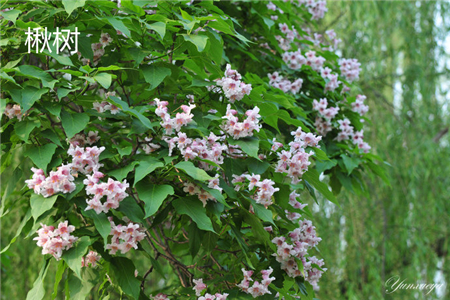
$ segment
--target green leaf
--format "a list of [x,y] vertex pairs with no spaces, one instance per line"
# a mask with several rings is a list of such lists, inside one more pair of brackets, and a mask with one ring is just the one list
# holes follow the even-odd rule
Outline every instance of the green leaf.
[[49,89],[46,88],[42,89],[38,89],[29,85],[22,90],[11,90],[9,91],[12,98],[15,102],[19,103],[22,109],[22,112],[24,112],[31,108],[36,101],[40,99],[43,94],[47,93]]
[[71,269],[73,270],[76,275],[80,278],[81,278],[81,262],[82,258],[86,253],[91,242],[89,237],[87,236],[83,236],[77,241],[75,246],[63,253],[62,257],[70,268]]
[[198,51],[201,52],[205,49],[208,40],[208,36],[202,35],[194,35],[182,34],[182,35],[186,41],[188,41],[192,43],[196,46]]
[[107,243],[109,234],[111,233],[111,225],[106,214],[102,213],[98,214],[93,210],[87,210],[89,211],[84,211],[83,214],[84,215],[92,219],[93,219],[95,227],[102,237],[106,246]]
[[70,16],[72,12],[76,9],[85,5],[85,0],[62,0],[62,3],[68,15]]
[[229,138],[227,139],[230,144],[235,145],[239,145],[243,151],[249,155],[249,156],[254,157],[259,160],[260,160],[258,156],[259,144],[259,139],[255,137],[247,137],[242,139],[236,140]]
[[153,128],[149,119],[144,116],[139,112],[134,109],[130,108],[129,107],[127,103],[116,97],[112,96],[109,97],[111,103],[122,109],[123,111],[132,115],[138,118],[141,123],[148,128],[151,129]]
[[61,117],[62,125],[65,131],[67,138],[71,139],[74,135],[78,133],[82,130],[85,129],[90,120],[89,116],[85,113],[79,113],[73,114],[63,110],[61,113]]
[[324,151],[318,148],[314,148],[315,155],[314,156],[319,159],[324,161],[329,160],[329,159]]
[[140,199],[145,202],[145,218],[153,215],[159,209],[163,202],[167,197],[169,195],[173,195],[174,191],[173,187],[168,185],[159,185],[142,182],[139,182],[136,187],[138,194]]
[[88,296],[94,286],[98,283],[99,279],[98,272],[92,268],[88,267],[83,269],[81,279],[80,279],[71,273],[68,281],[70,297],[71,300],[85,300]]
[[141,161],[138,167],[136,168],[135,173],[135,178],[134,185],[135,187],[136,183],[143,179],[146,176],[152,172],[157,168],[165,166],[164,165],[164,164],[156,159],[151,158],[153,159],[150,159],[145,161]]
[[37,167],[45,172],[47,168],[47,166],[50,162],[57,147],[57,145],[53,144],[47,144],[43,146],[34,146],[30,147],[25,151],[24,155],[30,158]]
[[0,15],[4,17],[6,20],[11,21],[15,24],[18,17],[22,11],[15,9],[11,9],[13,10],[5,11],[0,12]]
[[153,64],[149,66],[143,66],[141,69],[143,73],[145,81],[150,84],[150,90],[152,90],[161,84],[164,79],[172,73],[170,69],[165,67],[159,66]]
[[118,209],[116,210],[123,212],[125,216],[126,216],[132,221],[136,223],[142,223],[144,219],[144,213],[140,205],[136,203],[136,202],[133,198],[129,197],[128,197],[123,200],[122,200]]
[[33,193],[30,198],[31,213],[35,221],[44,213],[52,208],[57,199],[58,195],[54,195],[50,197],[46,198],[45,199],[42,195],[38,195]]
[[21,75],[33,78],[40,79],[44,87],[47,87],[53,89],[55,84],[55,83],[59,82],[58,81],[54,79],[46,72],[39,68],[35,66],[27,65],[20,65],[17,69],[16,74]]
[[101,20],[105,20],[110,24],[117,30],[121,31],[123,33],[128,37],[131,37],[131,34],[129,30],[119,18],[111,16],[106,17],[102,18],[96,17],[99,18]]
[[55,277],[54,290],[52,294],[52,300],[56,299],[57,295],[58,289],[59,284],[63,276],[63,274],[67,267],[64,261],[62,260],[60,260],[58,264],[58,266]]
[[194,221],[190,223],[188,232],[189,242],[189,253],[191,254],[192,258],[194,258],[198,252],[200,248],[201,242],[201,237],[202,231],[199,230]]
[[272,224],[275,225],[275,223],[273,221],[273,215],[271,210],[265,208],[265,207],[260,204],[259,204],[256,203],[252,204],[255,214],[262,220],[264,221]]
[[146,22],[146,27],[157,32],[161,37],[161,39],[165,39],[164,38],[166,31],[166,24],[163,22],[155,22],[157,23],[147,24]]
[[14,127],[14,129],[16,133],[22,141],[27,142],[28,140],[29,135],[33,130],[35,128],[39,126],[40,122],[37,120],[24,120],[26,121],[17,122]]
[[175,165],[175,168],[183,170],[184,172],[194,179],[201,181],[204,181],[214,179],[203,170],[194,166],[192,162],[188,161],[183,161]]
[[133,263],[130,259],[123,257],[114,257],[111,261],[111,267],[114,273],[114,281],[119,283],[118,284],[126,295],[131,296],[133,299],[138,300],[140,291],[140,282],[134,275],[135,269],[136,269]]
[[339,203],[338,203],[336,198],[333,193],[329,190],[327,185],[319,180],[319,173],[314,169],[309,169],[307,172],[302,175],[302,179],[306,180],[307,181],[316,189],[321,193],[330,201],[338,205],[339,207]]
[[45,295],[44,280],[48,270],[50,259],[46,260],[44,265],[41,270],[38,277],[35,281],[33,285],[33,288],[28,292],[26,300],[42,300]]
[[103,88],[107,89],[109,88],[111,84],[112,78],[111,74],[105,73],[100,73],[96,75],[95,74],[94,78]]
[[138,162],[137,161],[133,161],[132,163],[122,168],[111,171],[108,172],[108,175],[113,177],[120,181],[127,177],[128,173],[130,173],[134,168],[137,163],[138,165]]
[[348,175],[350,175],[353,170],[357,167],[361,161],[361,159],[354,157],[350,157],[344,154],[341,155],[345,166],[348,172]]
[[387,176],[386,175],[385,170],[380,166],[372,162],[368,161],[367,162],[367,163],[370,169],[376,174],[389,186],[391,186],[391,185]]
[[180,198],[173,201],[172,204],[177,212],[180,214],[188,215],[197,225],[199,229],[208,231],[215,232],[210,219],[206,214],[206,209],[202,205],[201,201],[195,197],[187,197],[185,198]]
[[202,244],[204,248],[204,250],[208,252],[212,252],[215,247],[216,247],[219,236],[216,234],[212,232],[206,232],[203,237],[202,242]]

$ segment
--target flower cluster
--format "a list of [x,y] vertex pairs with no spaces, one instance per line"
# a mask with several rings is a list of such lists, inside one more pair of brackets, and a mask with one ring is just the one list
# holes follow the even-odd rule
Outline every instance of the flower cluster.
[[226,119],[225,123],[221,125],[221,129],[227,133],[235,139],[240,139],[240,138],[253,136],[253,132],[255,129],[258,133],[262,126],[259,123],[259,118],[261,117],[259,114],[259,109],[256,105],[253,110],[247,110],[245,114],[246,114],[247,118],[243,122],[239,122],[237,115],[238,113],[235,109],[234,111],[228,103],[227,107],[226,116],[221,118]]
[[328,10],[326,6],[326,1],[303,0],[298,0],[298,4],[304,4],[308,9],[309,13],[313,14],[312,15],[311,20],[318,20],[323,18],[326,11],[327,12]]
[[99,157],[101,153],[105,150],[105,147],[101,147],[99,148],[95,146],[91,147],[82,148],[78,146],[75,146],[71,144],[69,148],[68,153],[72,157],[72,161],[71,168],[72,172],[80,172],[84,174],[88,174],[100,170],[98,169],[104,165],[99,163]]
[[207,203],[208,200],[214,200],[215,202],[215,198],[208,192],[194,184],[195,183],[185,181],[183,184],[184,184],[184,186],[183,191],[190,194],[190,195],[194,195],[198,196],[199,200],[203,203],[203,207],[205,207]]
[[284,34],[285,34],[285,38],[279,35],[275,36],[275,37],[279,44],[279,46],[282,50],[286,51],[290,49],[291,49],[291,44],[296,38],[300,38],[300,36],[295,28],[290,29],[288,25],[284,23],[280,23],[279,26],[280,31]]
[[[165,137],[165,141],[169,144],[169,156],[171,156],[174,148],[177,147],[186,161],[195,159],[196,157],[207,160],[211,161],[219,165],[223,163],[223,159],[222,153],[228,149],[226,145],[219,142],[225,140],[225,136],[219,137],[212,133],[206,138],[201,139],[199,138],[192,139],[187,137],[186,133],[179,132],[177,136],[172,138],[168,137]],[[212,166],[206,162],[199,162],[200,167],[206,170],[210,170]]]
[[[105,53],[105,52],[104,48],[109,45],[112,41],[112,39],[108,33],[102,33],[100,38],[99,43],[95,43],[91,44],[91,48],[93,52],[93,65],[97,65],[100,60],[100,59]],[[90,60],[86,58],[82,58],[81,60],[83,64],[87,65],[90,61]],[[79,58],[81,58],[81,54],[79,52]]]
[[22,117],[22,111],[20,105],[15,104],[13,105],[11,104],[7,104],[4,111],[4,114],[10,119],[17,117],[19,120],[20,121]]
[[79,134],[75,134],[75,136],[70,139],[69,143],[73,145],[73,146],[77,146],[82,147],[86,144],[92,145],[93,144],[100,140],[100,136],[98,135],[98,131],[89,131],[88,135],[86,136],[83,134],[77,133]]
[[243,268],[242,270],[244,278],[237,286],[244,292],[251,295],[255,298],[267,294],[272,294],[268,289],[268,287],[272,281],[276,279],[275,277],[269,277],[273,270],[270,266],[268,270],[261,270],[262,278],[261,284],[259,281],[254,281],[250,288],[250,281],[254,280],[250,277],[253,275],[253,271],[247,271]]
[[243,174],[239,176],[233,175],[232,183],[235,184],[235,190],[238,191],[243,187],[243,183],[248,183],[248,189],[251,193],[256,186],[256,189],[254,193],[251,197],[258,203],[263,205],[267,208],[269,205],[273,204],[272,199],[275,192],[279,191],[279,188],[274,188],[273,186],[275,182],[269,179],[265,179],[261,181],[261,176],[253,174],[251,175],[247,174]]
[[36,194],[40,194],[44,197],[49,197],[59,192],[65,193],[69,193],[75,190],[74,178],[71,174],[71,164],[66,165],[62,165],[58,167],[56,172],[52,170],[47,178],[42,169],[37,169],[33,167],[31,169],[34,173],[31,179],[26,180],[25,182],[28,186],[28,188],[33,189]]
[[176,113],[175,118],[171,118],[167,108],[168,102],[166,101],[161,101],[157,98],[155,98],[154,101],[157,107],[155,111],[156,115],[157,115],[162,119],[161,123],[160,123],[165,130],[168,135],[172,134],[173,130],[179,132],[182,126],[186,126],[192,121],[193,115],[190,111],[195,108],[195,105],[181,105],[182,113]]
[[330,121],[331,120],[336,116],[339,110],[339,107],[329,107],[328,109],[328,102],[326,98],[323,98],[318,101],[314,99],[313,102],[313,110],[318,111],[321,116],[326,119]]
[[145,234],[139,226],[139,224],[135,224],[131,222],[126,226],[120,225],[122,224],[116,225],[114,222],[112,217],[108,217],[111,225],[111,231],[110,236],[112,234],[111,243],[106,245],[104,248],[110,250],[110,254],[114,255],[119,249],[123,255],[128,252],[132,248],[138,249],[137,243],[145,238]]
[[341,73],[341,75],[345,77],[347,81],[352,82],[359,79],[359,74],[361,70],[360,65],[362,64],[358,63],[357,59],[341,59],[339,62]]
[[[316,290],[318,286],[318,281],[326,269],[319,270],[311,265],[315,264],[320,267],[324,265],[323,260],[319,260],[315,257],[310,257],[306,258],[308,254],[308,250],[316,246],[322,239],[316,235],[315,228],[310,220],[302,220],[304,221],[299,220],[299,227],[288,233],[288,239],[282,236],[273,238],[272,242],[277,246],[277,252],[273,254],[277,261],[281,263],[281,269],[285,270],[289,277],[295,278],[299,276],[303,276]],[[303,265],[304,274],[302,274],[301,268],[299,268],[296,260],[301,260]]]
[[[93,105],[93,109],[100,113],[103,113],[107,111],[111,111],[109,112],[114,115],[120,112],[121,109],[118,107],[106,101],[101,101],[103,102],[94,102]],[[109,97],[110,96],[115,96],[115,92],[108,92],[110,93],[106,93],[105,96]]]
[[339,129],[341,130],[338,134],[336,138],[335,138],[338,142],[351,139],[354,144],[365,153],[369,153],[368,152],[371,148],[369,144],[365,142],[364,141],[363,130],[358,131],[354,131],[354,129],[350,122],[346,117],[345,119],[336,121],[339,123]]
[[284,93],[290,92],[295,95],[299,92],[302,86],[303,82],[304,81],[300,78],[299,78],[292,82],[291,81],[287,79],[283,79],[283,77],[277,72],[275,72],[271,74],[270,73],[268,74],[269,80],[269,84],[273,87],[281,89]]
[[319,141],[323,138],[320,136],[316,136],[311,133],[306,133],[302,131],[300,127],[296,131],[290,132],[294,137],[294,141],[290,142],[289,145],[290,146],[289,151],[283,150],[277,153],[279,160],[275,170],[275,172],[283,173],[287,173],[288,177],[290,177],[293,184],[298,183],[301,179],[302,175],[308,170],[308,166],[310,165],[309,158],[312,154],[305,151],[305,147],[317,147]]
[[365,101],[366,97],[365,95],[357,95],[356,98],[355,102],[351,103],[352,109],[355,113],[356,112],[362,116],[368,112],[369,108],[368,106],[364,104],[364,99]]
[[163,294],[164,293],[160,293],[155,296],[151,296],[151,299],[154,300],[170,300],[167,295]]
[[[93,175],[87,175],[87,178],[83,182],[86,186],[86,195],[94,195],[92,199],[85,200],[88,205],[85,210],[93,209],[98,215],[102,212],[107,213],[111,209],[116,209],[119,207],[119,203],[129,195],[125,192],[129,185],[125,179],[122,183],[109,178],[107,182],[100,182],[100,178],[101,178],[105,175],[100,172],[96,171]],[[108,198],[104,204],[100,201],[105,195]]]
[[92,267],[96,267],[98,261],[100,260],[101,256],[96,252],[91,250],[86,256],[87,257],[82,257],[82,267],[88,267],[89,265]]
[[229,100],[232,104],[236,101],[240,101],[245,95],[249,95],[252,89],[251,84],[246,84],[240,81],[242,77],[236,70],[232,70],[230,64],[227,64],[225,73],[224,77],[216,81],[217,85],[221,87],[225,95]]
[[41,223],[41,227],[37,232],[39,236],[32,240],[37,240],[37,245],[42,248],[42,255],[49,254],[54,256],[56,260],[60,260],[63,250],[69,250],[78,239],[78,238],[70,234],[76,228],[72,225],[68,225],[68,221],[59,223],[57,230],[52,226],[48,226]]
[[218,293],[214,295],[207,293],[203,296],[201,296],[202,292],[203,291],[207,289],[207,284],[203,283],[203,279],[194,279],[193,281],[195,285],[193,288],[197,297],[200,297],[196,300],[226,300],[228,296],[227,292],[222,294]]
[[153,138],[145,137],[143,142],[142,143],[142,148],[146,154],[149,154],[155,151],[161,147],[160,145],[153,143],[150,142],[154,139]]

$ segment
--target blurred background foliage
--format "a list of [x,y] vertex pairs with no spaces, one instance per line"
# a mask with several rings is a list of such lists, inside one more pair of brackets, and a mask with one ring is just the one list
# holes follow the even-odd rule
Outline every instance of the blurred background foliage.
[[[450,125],[449,107],[450,97],[450,1],[329,1],[326,17],[322,24],[322,30],[333,28],[342,40],[341,49],[343,57],[356,58],[361,62],[362,71],[360,77],[361,93],[367,96],[370,109],[368,116],[371,121],[364,135],[375,152],[391,165],[386,167],[392,186],[384,185],[381,180],[366,178],[368,185],[368,195],[358,195],[346,192],[340,195],[341,210],[324,200],[319,206],[314,220],[322,240],[320,250],[329,270],[321,282],[320,299],[450,299],[448,280],[450,273],[449,256],[450,234],[450,154],[448,129]],[[393,276],[400,276],[407,283],[430,283],[447,281],[446,289],[426,295],[427,291],[400,290],[386,295],[384,282]]]
[[[449,299],[448,279],[450,272],[449,258],[450,232],[450,141],[448,131],[450,124],[449,108],[450,94],[450,2],[400,1],[329,1],[327,17],[320,23],[323,31],[333,28],[343,41],[341,45],[342,57],[357,58],[361,63],[363,70],[360,76],[361,93],[367,96],[370,108],[369,117],[372,121],[365,133],[366,137],[376,153],[389,163],[386,167],[391,180],[391,186],[387,186],[379,179],[367,178],[368,191],[364,196],[345,191],[340,197],[341,209],[322,199],[315,211],[315,224],[322,239],[320,250],[329,271],[321,278],[321,290],[317,295],[321,299]],[[1,299],[24,299],[39,273],[41,254],[33,239],[20,237],[1,257]],[[424,282],[429,283],[448,281],[446,288],[426,295],[427,291],[400,290],[386,296],[384,282],[389,278],[396,275],[410,283]],[[17,194],[17,209],[24,205],[20,190],[26,178],[18,178],[1,170],[1,193]],[[1,244],[6,246],[14,236],[21,222],[19,210],[1,219]],[[53,262],[46,278],[46,287],[51,291],[57,264]],[[149,261],[136,265],[140,273],[144,273]]]

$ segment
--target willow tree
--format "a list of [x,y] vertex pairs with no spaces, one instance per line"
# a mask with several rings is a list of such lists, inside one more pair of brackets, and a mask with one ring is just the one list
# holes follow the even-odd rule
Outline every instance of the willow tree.
[[[387,295],[391,290],[384,283],[393,276],[398,276],[408,283],[433,283],[448,279],[450,269],[448,262],[450,211],[449,149],[448,70],[449,54],[443,42],[449,35],[449,2],[378,1],[329,2],[329,15],[322,25],[324,30],[334,25],[339,37],[343,40],[341,50],[345,57],[354,57],[362,62],[362,91],[367,97],[373,118],[365,135],[374,146],[376,153],[390,164],[386,166],[391,180],[390,187],[377,179],[369,183],[367,194],[347,193],[341,197],[342,209],[331,206],[327,218],[319,218],[327,246],[322,249],[323,256],[335,262],[330,271],[337,275],[325,277],[326,299],[395,299],[448,299],[448,287],[446,293],[426,290],[399,290]],[[322,210],[316,214],[324,215]]]

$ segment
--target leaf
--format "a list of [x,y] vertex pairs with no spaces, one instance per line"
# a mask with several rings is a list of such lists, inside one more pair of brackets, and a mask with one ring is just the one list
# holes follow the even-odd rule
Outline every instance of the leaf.
[[135,179],[133,187],[134,185],[135,187],[136,183],[143,179],[146,176],[152,172],[157,168],[165,166],[164,165],[164,164],[156,159],[153,159],[153,158],[146,161],[141,161],[138,167],[136,168],[135,173]]
[[62,3],[68,15],[70,16],[72,12],[76,9],[85,5],[85,0],[62,0]]
[[17,122],[14,127],[15,132],[19,137],[22,141],[27,142],[28,140],[29,135],[33,130],[35,128],[39,126],[40,122],[37,120],[24,120],[26,121]]
[[116,97],[110,95],[109,100],[110,102],[123,110],[123,111],[128,113],[138,118],[141,123],[148,128],[151,129],[153,128],[149,119],[144,116],[139,112],[134,109],[130,108],[129,107],[127,103]]
[[113,177],[120,181],[121,181],[128,176],[128,175],[134,168],[137,163],[138,165],[138,162],[137,161],[133,161],[132,163],[122,168],[111,171],[108,172],[108,175]]
[[206,232],[203,237],[202,241],[202,245],[203,245],[205,251],[210,252],[216,247],[219,236],[216,234],[212,232]]
[[192,162],[188,161],[183,161],[175,165],[175,168],[183,170],[186,173],[194,179],[201,181],[204,181],[214,179],[203,170],[194,166]]
[[102,18],[96,17],[101,20],[105,20],[110,24],[117,30],[121,31],[123,33],[128,37],[132,36],[129,30],[124,24],[121,20],[116,17],[110,16],[107,17]]
[[385,170],[380,166],[372,162],[368,161],[367,162],[367,163],[370,169],[376,174],[389,186],[391,186],[391,185],[387,176],[386,175]]
[[132,221],[136,223],[142,223],[144,219],[144,213],[140,205],[136,203],[136,202],[133,198],[129,197],[128,197],[123,200],[122,200],[118,209],[117,210],[122,212]]
[[90,118],[89,117],[86,113],[79,113],[73,114],[63,110],[61,113],[61,117],[62,125],[66,134],[67,138],[71,139],[74,135],[78,133],[85,128],[89,122]]
[[319,159],[324,161],[329,160],[329,159],[324,151],[318,148],[314,148],[315,155],[314,156]]
[[136,187],[140,199],[145,202],[145,218],[153,215],[159,209],[163,202],[167,197],[169,195],[173,195],[174,191],[173,187],[168,185],[161,185],[153,184],[142,182],[140,182]]
[[106,214],[102,213],[98,214],[93,210],[87,210],[89,211],[84,211],[83,214],[84,215],[92,219],[93,219],[95,227],[102,237],[104,241],[105,246],[106,245],[108,241],[108,237],[111,232],[111,225]]
[[206,209],[202,205],[201,201],[195,197],[187,197],[185,198],[180,198],[173,201],[172,204],[177,212],[180,214],[188,215],[197,225],[199,229],[208,231],[215,232],[210,219],[206,214]]
[[329,190],[327,185],[319,180],[319,173],[314,169],[310,169],[302,175],[302,179],[303,179],[307,181],[316,189],[321,193],[330,201],[338,205],[339,207],[339,204],[336,199],[333,193]]
[[33,285],[33,288],[28,292],[26,300],[42,300],[45,295],[44,280],[48,270],[50,259],[46,260],[44,265],[41,270],[38,277],[35,281]]
[[21,10],[13,9],[12,10],[6,11],[4,11],[0,12],[0,15],[4,17],[5,19],[14,23],[15,24],[18,17],[22,12]]
[[205,49],[208,40],[208,36],[202,35],[194,35],[182,34],[182,35],[186,41],[188,41],[192,43],[196,46],[198,51],[201,52]]
[[112,78],[111,74],[105,73],[99,73],[93,77],[103,88],[107,89],[109,88],[111,84]]
[[88,236],[84,236],[80,238],[79,238],[75,246],[63,253],[62,257],[66,262],[67,264],[74,272],[80,279],[81,277],[81,262],[82,258],[86,253],[88,248],[91,243],[90,239]]
[[348,175],[350,175],[353,170],[357,167],[361,161],[361,159],[354,157],[350,157],[344,154],[341,155],[345,166],[348,172]]
[[24,112],[31,108],[36,101],[40,99],[42,95],[48,92],[47,88],[42,89],[38,89],[29,85],[22,90],[11,90],[9,91],[11,96],[14,101],[20,104],[22,111],[23,112]]
[[30,147],[25,151],[24,155],[30,158],[37,167],[45,172],[47,168],[47,166],[50,162],[57,147],[57,145],[53,144],[47,144],[43,146],[34,146]]
[[66,265],[64,261],[62,260],[60,260],[58,264],[58,267],[55,276],[54,290],[52,294],[52,298],[50,299],[54,300],[57,297],[58,287],[61,280],[63,276],[63,274],[66,269]]
[[249,155],[249,156],[254,157],[259,160],[260,160],[258,156],[259,144],[259,139],[255,137],[247,137],[242,139],[236,140],[229,138],[227,139],[230,144],[235,145],[239,145],[243,151]]
[[35,221],[44,213],[52,208],[55,203],[57,199],[58,195],[55,195],[48,198],[44,198],[42,195],[38,195],[33,193],[30,198],[31,213]]
[[94,286],[98,283],[99,279],[98,272],[91,268],[83,268],[81,279],[77,277],[72,273],[70,275],[68,281],[70,297],[71,300],[85,300]]
[[189,253],[191,254],[192,258],[194,258],[198,252],[200,248],[201,242],[201,237],[202,231],[199,230],[194,221],[190,223],[188,232],[189,242]]
[[172,73],[170,69],[165,67],[158,66],[151,64],[153,65],[147,66],[143,66],[141,69],[143,73],[145,81],[150,84],[150,90],[152,90],[161,84],[164,79]]
[[146,22],[146,27],[157,32],[161,37],[161,39],[165,39],[164,38],[166,31],[166,24],[163,22],[155,22],[157,23],[147,24]]
[[252,204],[255,214],[262,220],[264,221],[272,224],[275,225],[275,223],[273,221],[273,215],[271,210],[265,208],[265,207],[260,204],[259,204],[256,203]]
[[115,281],[117,281],[123,292],[129,296],[133,297],[133,299],[138,300],[140,291],[140,282],[134,275],[135,269],[136,269],[133,263],[130,259],[123,257],[114,257],[111,261],[111,267],[114,272],[114,277]]

